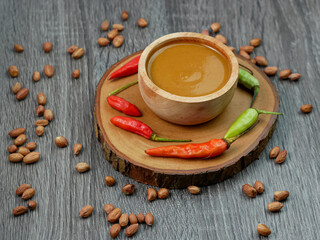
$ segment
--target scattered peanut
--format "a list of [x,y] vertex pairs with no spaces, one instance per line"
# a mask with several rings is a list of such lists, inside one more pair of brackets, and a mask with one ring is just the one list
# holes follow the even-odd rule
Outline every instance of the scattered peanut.
[[97,41],[99,45],[103,47],[108,45],[110,42],[107,38],[101,38],[103,37],[99,38],[98,39]]
[[261,43],[261,39],[259,38],[255,38],[251,40],[250,41],[250,45],[252,45],[254,47],[258,47]]
[[105,178],[105,182],[107,186],[113,186],[115,183],[115,179],[111,176],[106,176]]
[[8,156],[9,161],[14,163],[21,162],[24,156],[20,153],[13,153]]
[[81,152],[82,148],[82,145],[80,143],[76,143],[74,146],[73,151],[75,155],[77,155]]
[[138,223],[138,220],[136,215],[132,213],[129,215],[129,220],[131,224],[135,224]]
[[249,60],[252,58],[250,56],[246,51],[240,50],[239,54],[245,58],[245,59]]
[[75,52],[79,47],[77,45],[73,45],[71,46],[67,49],[67,53],[72,54],[74,53],[72,52]]
[[37,202],[32,200],[31,200],[29,201],[28,201],[27,205],[28,207],[31,211],[36,209],[37,205]]
[[80,216],[84,218],[86,218],[92,215],[93,210],[94,210],[93,206],[89,205],[87,205],[83,207],[80,212]]
[[286,150],[282,150],[278,155],[275,160],[275,163],[280,164],[284,162],[286,160],[287,152]]
[[80,76],[80,70],[76,69],[72,72],[72,76],[74,79],[78,79]]
[[110,235],[112,238],[116,238],[119,234],[121,230],[121,228],[120,224],[114,224],[110,229]]
[[278,202],[271,202],[273,203],[269,203],[267,206],[267,207],[270,212],[277,212],[281,210],[281,209],[284,205],[282,203]]
[[85,52],[84,48],[79,48],[72,53],[72,57],[75,59],[77,59],[81,58],[84,54]]
[[50,122],[46,119],[41,119],[37,120],[34,124],[37,126],[43,126],[43,127],[48,125],[49,123]]
[[75,167],[78,172],[81,173],[82,173],[86,172],[90,170],[90,165],[86,163],[82,162],[75,165],[77,166]]
[[124,21],[128,19],[129,15],[129,13],[127,11],[123,11],[121,15],[122,20],[124,20]]
[[150,187],[147,191],[148,201],[150,202],[154,201],[157,197],[157,193],[155,189],[151,188]]
[[299,80],[301,78],[301,74],[297,73],[291,73],[288,77],[290,80],[295,81]]
[[120,31],[124,30],[124,26],[121,24],[113,24],[113,29],[118,29],[116,30]]
[[278,68],[275,66],[268,66],[270,67],[266,67],[264,70],[264,71],[268,76],[272,76],[276,74],[278,72]]
[[118,30],[116,29],[112,29],[114,30],[109,31],[107,35],[107,36],[109,40],[113,40],[118,34]]
[[266,225],[262,224],[258,224],[257,227],[257,232],[261,235],[266,237],[270,235],[271,233],[271,231]]
[[144,18],[139,18],[137,22],[138,26],[142,28],[146,27],[148,25],[148,21]]
[[265,188],[262,182],[260,181],[256,181],[254,185],[254,187],[260,195],[261,194],[265,191]]
[[108,214],[112,211],[114,210],[114,206],[111,204],[105,204],[104,207],[104,211]]
[[190,186],[187,188],[189,192],[190,193],[194,195],[196,195],[200,193],[201,191],[201,189],[199,187],[195,186]]
[[53,119],[53,113],[50,109],[46,109],[44,112],[44,118],[49,121],[52,121]]
[[55,143],[58,147],[63,148],[68,146],[68,142],[66,138],[62,136],[59,136],[55,138]]
[[124,215],[123,213],[119,219],[119,223],[121,227],[123,227],[127,226],[129,222],[129,218],[128,214],[124,213]]
[[252,198],[256,197],[257,193],[257,190],[250,185],[248,184],[244,184],[242,187],[243,192],[248,196]]
[[26,142],[27,138],[25,134],[23,134],[19,135],[14,141],[14,143],[17,147],[18,146],[22,145]]
[[45,65],[43,71],[45,75],[49,78],[51,78],[54,74],[54,67],[50,65]]
[[26,148],[27,148],[31,151],[36,149],[37,145],[35,142],[30,142],[26,144]]
[[254,59],[249,60],[254,64],[256,64],[256,60]]
[[125,184],[127,185],[123,186],[122,191],[125,195],[132,195],[134,191],[135,187],[135,185],[133,184]]
[[248,53],[249,54],[253,52],[254,48],[253,46],[246,45],[239,48],[240,51],[244,51]]
[[201,34],[209,36],[209,31],[207,30],[203,30],[201,33]]
[[29,93],[29,89],[27,88],[22,88],[16,95],[16,99],[20,101],[25,99],[28,95]]
[[221,26],[221,24],[217,22],[213,23],[212,23],[210,27],[213,32],[216,33],[220,30]]
[[103,31],[107,31],[109,28],[109,22],[110,21],[106,20],[102,22],[100,26],[100,29]]
[[306,113],[310,113],[312,111],[313,107],[311,104],[304,104],[306,105],[302,105],[300,108],[301,112]]
[[43,135],[45,131],[44,126],[37,126],[35,131],[36,135],[40,137],[41,136]]
[[119,47],[122,45],[125,39],[124,38],[122,35],[117,35],[113,40],[112,42],[114,47],[118,48]]
[[8,152],[11,153],[15,153],[17,150],[17,146],[15,145],[12,145],[8,146]]
[[24,49],[22,45],[18,44],[14,44],[14,50],[18,53],[20,53],[24,51]]
[[286,200],[289,196],[289,192],[287,191],[277,191],[275,192],[274,193],[274,198],[278,201],[282,201]]
[[12,87],[13,88],[11,88],[13,93],[16,94],[21,90],[22,86],[19,82],[15,82]]
[[47,101],[47,99],[44,93],[42,92],[40,92],[37,96],[37,101],[39,105],[45,105]]
[[215,38],[224,44],[227,44],[227,40],[223,35],[219,34],[218,33],[215,37]]
[[145,222],[145,218],[144,214],[140,212],[137,216],[138,222],[140,223],[144,223]]
[[154,222],[154,218],[152,214],[149,212],[145,215],[145,222],[147,225],[152,226]]
[[265,57],[261,56],[256,56],[254,59],[256,60],[256,64],[262,66],[267,66],[268,65],[268,61]]
[[272,159],[276,158],[280,152],[280,148],[281,147],[278,146],[274,147],[274,148],[270,150],[269,154],[269,158]]
[[14,217],[15,216],[21,215],[27,212],[27,208],[24,206],[19,206],[15,208],[14,207],[12,214],[13,212]]
[[18,68],[14,65],[13,65],[9,67],[8,70],[9,75],[14,78],[15,76],[16,78],[19,74]]
[[21,146],[23,147],[19,147],[18,152],[19,153],[23,155],[24,156],[25,156],[30,153],[30,150],[28,148]]
[[53,45],[52,42],[46,42],[43,44],[43,48],[44,52],[49,53],[52,49]]
[[37,116],[43,116],[43,115],[45,111],[45,107],[42,105],[37,105],[39,106],[35,109],[37,110],[35,111]]
[[29,188],[25,190],[22,195],[22,199],[24,200],[28,200],[34,196],[35,194],[35,189],[31,188]]
[[33,77],[32,78],[34,79],[32,80],[36,82],[39,81],[41,76],[40,77],[40,72],[36,71],[33,73]]
[[31,186],[30,184],[23,184],[21,185],[16,189],[16,193],[18,196],[22,195],[24,191],[32,187]]
[[127,237],[131,237],[132,236],[138,231],[139,227],[140,226],[136,223],[137,224],[130,225],[130,226],[126,228],[125,233]]
[[30,152],[30,153],[26,155],[23,159],[23,162],[26,164],[31,164],[37,162],[40,158],[41,154],[38,152]]
[[9,136],[13,138],[15,138],[22,134],[24,134],[26,130],[25,128],[17,128],[13,130],[8,133]]
[[121,211],[120,208],[116,208],[112,210],[108,215],[107,220],[112,223],[117,222],[121,215]]
[[280,79],[287,79],[291,73],[292,73],[290,69],[283,69],[285,70],[281,70],[279,74]]
[[169,190],[165,188],[161,188],[158,192],[158,198],[160,199],[164,199],[168,198],[169,194]]

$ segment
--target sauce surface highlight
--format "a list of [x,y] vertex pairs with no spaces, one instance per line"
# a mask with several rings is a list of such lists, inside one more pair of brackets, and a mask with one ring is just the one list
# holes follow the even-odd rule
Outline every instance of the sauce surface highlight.
[[175,95],[187,97],[196,97],[210,94],[219,90],[225,85],[229,78],[230,74],[230,67],[227,58],[208,46],[195,43],[173,43],[163,47],[155,52],[150,59],[147,67],[149,76],[154,83],[160,88]]

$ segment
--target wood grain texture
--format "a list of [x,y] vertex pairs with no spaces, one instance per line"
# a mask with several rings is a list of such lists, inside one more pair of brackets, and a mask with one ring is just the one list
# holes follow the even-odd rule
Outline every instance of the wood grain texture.
[[[160,187],[173,188],[186,188],[191,185],[202,186],[213,184],[231,177],[257,159],[271,137],[276,125],[277,116],[267,115],[260,115],[258,125],[247,134],[236,141],[228,151],[220,156],[208,159],[155,158],[145,154],[143,150],[171,144],[154,142],[115,127],[110,121],[110,117],[122,115],[107,104],[106,97],[110,92],[138,79],[138,74],[133,75],[112,81],[108,80],[110,74],[140,54],[140,51],[127,56],[108,69],[101,79],[96,90],[94,113],[96,135],[101,144],[106,158],[116,170],[140,182]],[[137,105],[143,113],[139,120],[149,125],[161,136],[169,136],[176,139],[190,138],[195,143],[207,142],[209,139],[223,137],[237,117],[249,106],[252,99],[252,93],[236,86],[234,96],[224,112],[214,119],[204,124],[193,126],[183,126],[170,123],[161,119],[150,110],[142,98],[141,89],[136,85],[117,95]],[[237,54],[237,65],[251,72],[260,81],[260,92],[253,106],[268,111],[278,112],[280,101],[275,88],[268,77],[257,67]]]
[[[141,0],[129,1],[78,1],[2,0],[0,4],[0,53],[0,82],[0,130],[2,137],[0,144],[0,192],[0,239],[110,239],[108,233],[110,226],[103,211],[103,205],[108,202],[114,204],[127,213],[152,212],[156,218],[153,227],[142,226],[133,239],[259,239],[256,230],[257,223],[263,223],[270,227],[272,233],[268,239],[318,239],[320,216],[319,140],[320,118],[318,109],[320,82],[320,32],[320,2],[315,0],[305,1],[234,1],[230,0],[154,1]],[[202,195],[190,196],[186,190],[174,190],[167,200],[149,203],[146,198],[147,185],[137,183],[113,170],[112,166],[105,160],[94,133],[92,112],[96,85],[107,68],[127,55],[142,49],[155,39],[166,34],[179,31],[191,31],[200,32],[218,20],[222,25],[220,33],[227,37],[229,44],[237,48],[248,43],[252,37],[262,37],[262,44],[251,55],[262,55],[268,58],[270,66],[275,65],[282,69],[289,67],[303,76],[298,82],[282,81],[276,77],[272,78],[281,97],[281,110],[286,116],[279,119],[274,135],[260,156],[260,160],[256,161],[234,177],[222,183],[202,188]],[[6,133],[19,126],[26,126],[28,139],[36,141],[43,158],[35,165],[13,164],[7,160],[7,146],[13,142]],[[127,9],[131,14],[124,26],[125,44],[118,49],[112,47],[100,48],[96,41],[98,37],[107,35],[99,30],[100,23],[107,18],[111,23],[121,22],[120,13]],[[48,98],[47,107],[52,109],[55,115],[53,122],[47,127],[45,135],[39,139],[34,132],[36,96],[42,90]],[[34,211],[19,217],[12,217],[12,208],[27,204],[15,195],[15,190],[21,183],[30,183],[37,191],[33,199],[38,202],[38,208]],[[8,77],[7,68],[14,63],[20,70],[19,81],[31,91],[26,100],[18,103],[10,89],[15,80]],[[273,193],[277,190],[288,190],[291,194],[280,213],[269,213],[266,209],[267,204],[273,200]],[[257,179],[265,183],[266,193],[251,200],[240,191],[243,183],[253,184]],[[288,150],[287,161],[281,166],[268,159],[268,152],[275,144]],[[34,70],[42,71],[45,64],[52,64],[56,70],[54,77],[50,79],[43,77],[37,84],[31,80]],[[81,60],[73,61],[65,51],[71,44],[79,44],[87,50],[85,56]],[[54,136],[63,135],[69,140],[70,146],[65,149],[57,149],[53,142]],[[120,188],[127,183],[136,183],[136,193],[130,197],[121,195]],[[95,208],[92,216],[87,219],[80,219],[79,211],[86,204],[92,204]],[[78,174],[73,167],[81,161],[89,163],[92,168],[88,173]],[[113,188],[106,188],[103,178],[107,175],[113,175],[117,182]],[[307,115],[300,113],[300,106],[307,103],[314,104],[314,111]],[[72,154],[72,145],[80,141],[84,147],[82,153],[77,157]],[[46,41],[53,41],[53,50],[48,55],[42,51],[42,44]],[[140,17],[144,17],[150,22],[146,29],[137,28],[136,21]],[[23,44],[25,51],[19,54],[13,51],[13,43]],[[71,78],[72,70],[79,68],[82,76],[76,81]],[[118,239],[125,239],[122,231]]]

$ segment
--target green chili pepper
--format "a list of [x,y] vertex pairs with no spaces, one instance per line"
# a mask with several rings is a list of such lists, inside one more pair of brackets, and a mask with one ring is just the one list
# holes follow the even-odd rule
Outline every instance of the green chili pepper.
[[253,91],[253,96],[250,106],[251,108],[259,91],[260,85],[258,79],[256,78],[248,72],[240,68],[239,69],[239,78],[238,82],[245,87]]
[[252,126],[257,120],[259,114],[265,114],[282,115],[282,113],[272,112],[257,109],[253,108],[248,108],[239,116],[231,126],[228,131],[224,137],[226,139],[232,138],[242,134],[244,132]]

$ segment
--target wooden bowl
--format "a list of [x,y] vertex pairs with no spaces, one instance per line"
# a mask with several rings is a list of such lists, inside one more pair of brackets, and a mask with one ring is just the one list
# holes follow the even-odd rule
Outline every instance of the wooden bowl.
[[[197,33],[185,32],[180,32],[167,35],[156,40],[147,47],[143,52],[140,58],[138,72],[139,88],[143,99],[146,104],[156,115],[165,120],[176,124],[185,125],[194,125],[206,122],[218,116],[226,107],[230,102],[237,86],[238,74],[238,60],[229,48],[218,40],[212,37]],[[231,73],[228,81],[221,89],[213,93],[204,96],[196,97],[185,97],[172,94],[156,86],[147,74],[147,65],[150,58],[155,52],[163,46],[171,42],[178,42],[180,41],[188,41],[203,44],[213,48],[225,56],[231,68]]]

